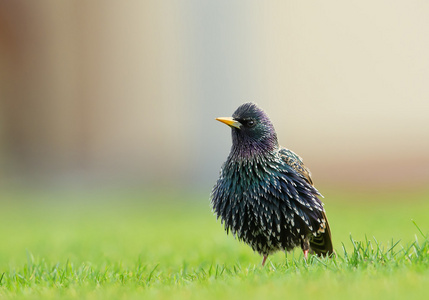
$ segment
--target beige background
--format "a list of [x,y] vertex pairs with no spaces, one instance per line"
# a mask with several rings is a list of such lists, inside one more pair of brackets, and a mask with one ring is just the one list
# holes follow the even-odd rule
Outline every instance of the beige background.
[[27,182],[58,184],[116,183],[121,184],[198,184],[205,189],[213,184],[231,146],[229,129],[214,121],[214,117],[230,115],[241,102],[254,101],[268,112],[276,126],[281,144],[300,154],[313,172],[316,183],[370,186],[428,185],[429,176],[429,2],[422,1],[208,1],[1,1],[0,7],[0,174],[2,183]]

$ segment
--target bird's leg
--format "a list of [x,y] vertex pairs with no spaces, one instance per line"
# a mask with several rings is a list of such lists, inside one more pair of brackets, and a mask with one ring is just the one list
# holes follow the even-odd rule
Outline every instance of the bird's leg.
[[305,260],[306,259],[307,261],[308,257],[309,250],[307,249],[308,250],[303,250],[304,256]]
[[301,247],[303,251],[304,254],[304,258],[307,260],[308,259],[309,247],[310,249],[309,244],[309,240],[310,239],[306,238],[301,241]]
[[263,256],[262,266],[262,268],[265,264],[267,257],[266,255]]

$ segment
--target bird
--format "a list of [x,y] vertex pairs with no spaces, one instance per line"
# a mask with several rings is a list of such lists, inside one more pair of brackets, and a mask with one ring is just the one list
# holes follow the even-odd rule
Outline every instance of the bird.
[[314,187],[310,171],[303,163],[302,158],[289,149],[279,146],[276,132],[270,119],[266,113],[254,103],[249,102],[239,106],[231,117],[220,117],[215,119],[231,127],[232,134],[232,146],[229,154],[221,168],[219,177],[211,192],[210,199],[213,213],[220,219],[227,233],[231,233],[237,239],[244,242],[263,257],[262,266],[264,266],[268,256],[278,251],[289,251],[300,246],[307,261],[309,252],[321,256],[330,256],[334,253],[329,225],[324,206],[320,199],[323,195]]

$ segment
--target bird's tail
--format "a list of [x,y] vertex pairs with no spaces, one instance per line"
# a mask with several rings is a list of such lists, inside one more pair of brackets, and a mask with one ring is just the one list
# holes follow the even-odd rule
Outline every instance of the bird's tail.
[[328,221],[325,213],[323,211],[323,216],[326,222],[325,221],[325,226],[324,231],[317,234],[316,236],[312,235],[309,242],[310,246],[310,248],[316,255],[323,256],[328,256],[334,253],[331,236],[331,233]]

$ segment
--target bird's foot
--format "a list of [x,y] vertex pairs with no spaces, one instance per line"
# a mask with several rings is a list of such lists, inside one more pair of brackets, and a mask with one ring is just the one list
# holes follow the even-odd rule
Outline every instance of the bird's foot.
[[262,267],[264,267],[267,257],[268,256],[264,256],[263,259],[262,263]]

